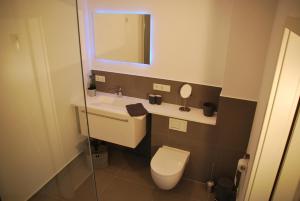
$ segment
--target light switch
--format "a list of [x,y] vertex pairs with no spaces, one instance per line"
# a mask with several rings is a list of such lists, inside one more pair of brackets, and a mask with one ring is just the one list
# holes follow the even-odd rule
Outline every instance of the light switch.
[[187,132],[187,121],[178,119],[170,118],[169,119],[169,129],[175,130],[183,132]]
[[105,76],[97,75],[95,75],[95,79],[97,82],[101,82],[105,83]]

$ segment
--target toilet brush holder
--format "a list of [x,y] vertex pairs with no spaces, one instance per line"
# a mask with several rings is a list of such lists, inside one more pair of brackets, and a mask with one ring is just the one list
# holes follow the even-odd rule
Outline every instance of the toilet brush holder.
[[207,188],[207,192],[212,193],[213,192],[214,184],[215,186],[214,181],[210,180],[209,181],[208,180],[206,184]]

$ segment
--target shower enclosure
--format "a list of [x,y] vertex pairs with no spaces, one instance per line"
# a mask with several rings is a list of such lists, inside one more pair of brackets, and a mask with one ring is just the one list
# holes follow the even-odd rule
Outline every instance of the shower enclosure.
[[85,105],[85,97],[80,52],[80,45],[78,31],[77,0],[0,0],[0,133],[0,200],[4,201],[45,200],[78,200],[96,201],[97,198],[88,137],[80,134],[80,127],[78,123],[78,115],[74,107],[75,103]]

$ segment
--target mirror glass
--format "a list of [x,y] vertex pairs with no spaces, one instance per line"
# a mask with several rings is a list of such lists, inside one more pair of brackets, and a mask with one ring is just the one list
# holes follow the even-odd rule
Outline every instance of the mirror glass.
[[181,87],[180,92],[180,94],[182,98],[189,98],[191,95],[192,90],[192,86],[189,84],[185,84]]
[[94,19],[94,40],[95,52],[96,58],[109,60],[131,62],[135,63],[150,64],[150,14],[120,14],[100,13],[96,13]]

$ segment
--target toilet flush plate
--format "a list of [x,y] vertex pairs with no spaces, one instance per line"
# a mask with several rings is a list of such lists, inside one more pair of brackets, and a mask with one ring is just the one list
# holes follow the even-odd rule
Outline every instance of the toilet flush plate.
[[169,129],[175,130],[183,132],[187,132],[187,121],[173,118],[169,118]]

